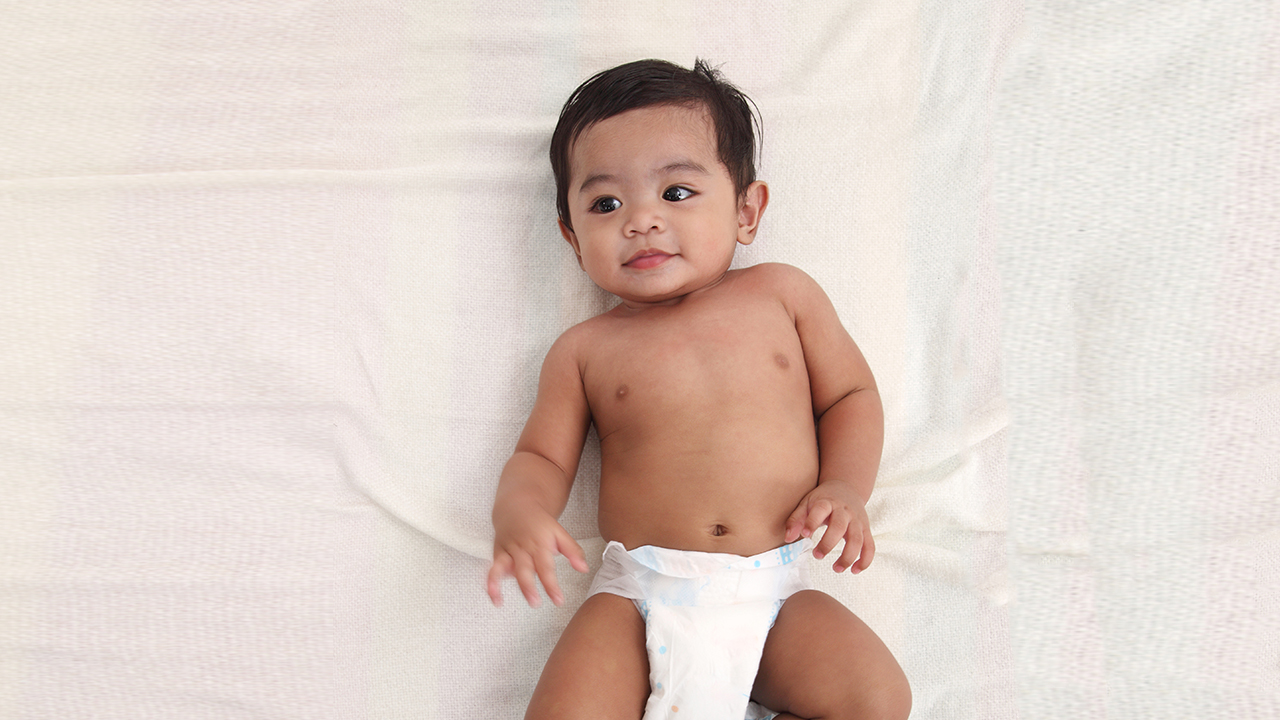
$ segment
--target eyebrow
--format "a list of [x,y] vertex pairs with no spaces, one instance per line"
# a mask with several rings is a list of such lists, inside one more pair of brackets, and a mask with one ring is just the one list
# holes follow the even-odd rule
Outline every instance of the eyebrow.
[[[669,163],[653,173],[653,175],[663,175],[678,172],[689,172],[704,175],[711,174],[704,166],[691,160],[681,159]],[[617,176],[602,173],[589,176],[579,185],[578,192],[580,194],[596,184],[617,181]]]

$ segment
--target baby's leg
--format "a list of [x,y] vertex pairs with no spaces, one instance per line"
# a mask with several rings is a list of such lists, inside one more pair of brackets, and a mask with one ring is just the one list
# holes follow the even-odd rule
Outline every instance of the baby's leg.
[[782,713],[779,717],[820,718],[827,720],[855,719],[898,720],[907,718],[911,705],[910,689],[901,668],[883,643],[868,626],[834,598],[818,591],[808,590],[793,594],[783,606],[766,642],[752,696],[753,700],[770,709]]
[[586,600],[566,627],[545,666],[526,714],[526,720],[556,719],[561,720],[613,718],[641,718],[650,691],[648,661],[645,648],[645,624],[632,600],[606,593],[599,593]]

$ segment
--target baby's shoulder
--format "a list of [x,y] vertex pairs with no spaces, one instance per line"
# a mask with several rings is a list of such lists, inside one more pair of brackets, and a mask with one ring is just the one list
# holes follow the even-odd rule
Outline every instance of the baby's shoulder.
[[610,320],[605,313],[578,323],[563,331],[550,348],[549,353],[580,359],[589,354],[590,349],[599,345],[601,341],[610,331]]
[[599,316],[597,316],[578,323],[563,331],[552,346],[572,346],[580,344],[584,342],[589,342],[589,338],[596,332]]
[[821,289],[813,278],[797,267],[783,263],[769,262],[748,267],[741,270],[744,285],[753,292],[770,293],[789,306],[792,302],[801,301],[817,292],[822,293]]
[[802,270],[792,265],[776,262],[766,262],[744,268],[740,271],[745,277],[757,283],[780,284],[785,285],[800,282],[812,282],[810,276]]

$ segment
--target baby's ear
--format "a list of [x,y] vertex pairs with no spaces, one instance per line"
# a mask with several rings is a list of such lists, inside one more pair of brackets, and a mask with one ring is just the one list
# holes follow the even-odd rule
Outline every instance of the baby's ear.
[[744,245],[748,245],[753,241],[769,199],[768,185],[761,181],[755,181],[743,192],[738,204],[738,232],[737,241]]
[[563,219],[558,219],[558,223],[560,231],[565,240],[570,244],[577,258],[578,264],[582,269],[582,257],[579,244],[574,231],[565,223]]

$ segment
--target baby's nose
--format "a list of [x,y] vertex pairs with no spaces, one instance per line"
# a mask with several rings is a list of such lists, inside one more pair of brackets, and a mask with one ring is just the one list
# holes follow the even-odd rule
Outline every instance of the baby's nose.
[[665,227],[665,221],[658,209],[650,206],[643,206],[635,209],[628,218],[626,229],[628,234],[643,234],[654,231],[662,231]]

